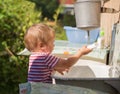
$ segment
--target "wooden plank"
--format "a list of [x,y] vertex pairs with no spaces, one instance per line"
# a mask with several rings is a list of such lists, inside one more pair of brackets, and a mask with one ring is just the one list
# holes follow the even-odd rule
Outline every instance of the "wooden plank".
[[[110,46],[112,33],[112,28],[114,24],[118,21],[119,17],[119,15],[120,13],[113,14],[105,13],[101,13],[101,28],[103,28],[105,32],[105,46]],[[120,0],[111,0],[107,2],[106,2],[104,6],[105,7],[109,8],[113,8],[117,10],[119,10],[120,8],[119,9],[120,5]]]

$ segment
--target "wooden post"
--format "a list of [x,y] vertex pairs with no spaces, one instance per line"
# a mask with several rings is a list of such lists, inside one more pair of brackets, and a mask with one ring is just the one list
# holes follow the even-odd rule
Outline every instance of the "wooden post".
[[[105,32],[105,46],[110,46],[112,33],[112,28],[115,23],[119,20],[119,17],[120,13],[114,13],[116,14],[112,13],[114,14],[105,13],[101,13],[101,28],[103,28]],[[120,10],[120,0],[111,0],[107,2],[104,4],[104,7],[111,8],[113,8],[117,10]]]

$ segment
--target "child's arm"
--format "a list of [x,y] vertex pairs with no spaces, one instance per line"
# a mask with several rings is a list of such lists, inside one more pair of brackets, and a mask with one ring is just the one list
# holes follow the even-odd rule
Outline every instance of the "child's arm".
[[66,59],[62,59],[62,57],[55,66],[54,69],[62,74],[64,73],[62,72],[67,70],[77,62],[81,56],[87,54],[93,50],[91,49],[90,49],[85,46],[84,46],[80,49],[79,49],[77,53],[71,56]]

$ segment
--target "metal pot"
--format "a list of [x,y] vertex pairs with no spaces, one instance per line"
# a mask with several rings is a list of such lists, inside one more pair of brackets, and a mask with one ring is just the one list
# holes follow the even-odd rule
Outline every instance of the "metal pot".
[[78,0],[74,5],[75,12],[76,24],[78,28],[86,30],[92,30],[90,29],[98,28],[100,25],[100,16],[101,8],[100,10],[101,4],[101,0]]
[[75,16],[76,20],[76,24],[77,28],[83,29],[88,31],[92,29],[94,29],[100,27],[100,14],[103,13],[118,13],[119,11],[114,10],[116,9],[110,8],[101,7],[102,5],[102,3],[104,3],[108,1],[109,0],[76,0],[78,1],[74,4]]

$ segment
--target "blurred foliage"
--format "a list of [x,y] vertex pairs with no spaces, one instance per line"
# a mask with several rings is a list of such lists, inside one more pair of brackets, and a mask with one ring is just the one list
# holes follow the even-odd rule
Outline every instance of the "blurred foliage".
[[56,33],[56,40],[62,39],[60,40],[66,40],[67,38],[65,32],[65,30],[63,28],[63,24],[61,22],[62,19],[59,19],[59,17],[60,13],[64,10],[63,6],[59,5],[57,9],[56,8],[54,15],[53,13],[54,22],[55,24],[53,28],[55,29]]
[[28,0],[34,2],[36,4],[36,8],[37,10],[41,10],[42,12],[42,17],[43,19],[47,17],[48,18],[52,20],[53,20],[53,16],[55,13],[55,11],[59,6],[58,0]]
[[[74,26],[75,28],[76,25],[75,20],[75,16],[73,15],[67,14],[63,14],[64,10],[64,7],[61,5],[60,5],[58,1],[60,0],[28,0],[34,2],[36,5],[36,10],[42,11],[42,16],[43,20],[46,20],[47,18],[47,21],[51,20],[57,22],[55,21],[60,21],[58,22],[62,24],[59,24],[63,27],[64,26]],[[62,1],[64,2],[65,0]]]
[[66,14],[64,14],[63,19],[61,19],[62,26],[70,26],[75,27],[76,26],[75,17],[74,15]]
[[19,83],[27,81],[27,76],[28,58],[25,58],[28,56],[17,56],[16,53],[22,50],[23,50],[24,46],[23,39],[24,33],[29,26],[35,23],[36,23],[40,22],[41,12],[36,11],[34,10],[35,6],[35,4],[31,2],[29,2],[25,0],[0,0],[0,37],[0,74],[0,94],[17,94],[18,92],[18,85]]

